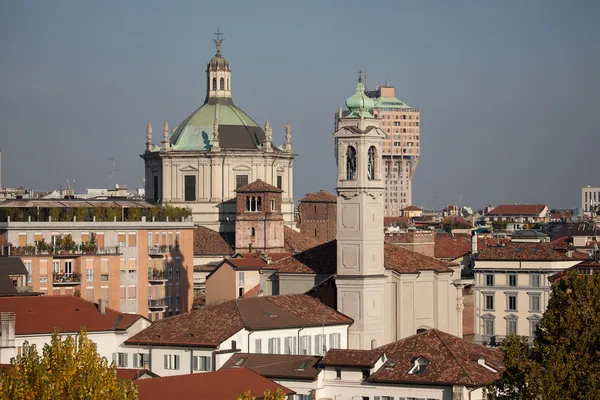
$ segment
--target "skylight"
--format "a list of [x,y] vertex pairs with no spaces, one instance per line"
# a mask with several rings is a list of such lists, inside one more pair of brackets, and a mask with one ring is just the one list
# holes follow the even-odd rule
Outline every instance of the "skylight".
[[271,318],[277,317],[277,315],[272,313],[268,311],[263,310],[262,312],[264,313]]
[[420,357],[415,358],[413,367],[407,372],[410,374],[419,374],[423,372],[428,365],[430,361],[425,358],[420,356]]
[[299,371],[305,370],[308,365],[310,361],[308,360],[304,361],[303,361],[296,370]]
[[239,367],[240,366],[248,359],[246,358],[242,358],[238,360],[235,364],[235,366]]

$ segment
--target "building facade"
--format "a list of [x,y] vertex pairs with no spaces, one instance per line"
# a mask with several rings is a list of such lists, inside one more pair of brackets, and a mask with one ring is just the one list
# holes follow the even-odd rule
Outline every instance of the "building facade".
[[154,320],[190,310],[193,302],[193,223],[176,221],[166,222],[150,222],[143,219],[137,222],[102,222],[86,221],[56,222],[52,221],[0,222],[0,244],[3,248],[3,255],[20,257],[28,271],[27,284],[33,291],[49,295],[79,296],[93,302],[104,299],[111,308],[126,313],[140,314]]
[[298,208],[298,218],[295,225],[299,228],[301,234],[314,239],[319,243],[327,242],[336,238],[337,197],[322,190],[318,192],[312,193],[307,193],[300,201]]
[[592,186],[588,185],[582,188],[581,199],[581,210],[585,216],[589,216],[593,215],[593,211],[598,211],[598,207],[600,204],[600,186]]
[[292,166],[295,156],[292,152],[291,133],[289,123],[285,129],[285,145],[274,146],[272,129],[267,120],[263,129],[243,111],[234,105],[232,98],[231,68],[229,63],[221,54],[221,39],[215,41],[217,45],[217,52],[206,68],[206,98],[204,104],[171,131],[165,121],[159,147],[153,144],[151,123],[147,126],[146,151],[141,155],[145,164],[145,191],[147,200],[156,203],[173,205],[191,208],[194,222],[219,232],[234,232],[236,212],[235,190],[260,178],[283,191],[282,213],[287,224],[292,226],[294,209],[293,198],[293,171]]
[[401,210],[407,206],[412,205],[412,181],[420,156],[420,110],[410,106],[395,97],[394,87],[388,86],[382,86],[373,91],[367,91],[366,94],[375,100],[373,114],[381,119],[381,129],[388,134],[383,144],[382,153],[384,166],[383,177],[385,184],[385,207],[384,212],[386,216],[402,216]]

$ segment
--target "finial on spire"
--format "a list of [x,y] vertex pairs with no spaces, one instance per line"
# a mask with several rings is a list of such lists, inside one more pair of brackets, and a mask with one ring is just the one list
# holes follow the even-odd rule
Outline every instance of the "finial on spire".
[[218,28],[216,33],[213,34],[218,38],[213,40],[216,46],[217,54],[218,55],[220,55],[221,51],[221,48],[222,42],[225,40],[221,37],[223,36],[223,32],[222,34]]
[[216,118],[214,119],[213,128],[213,137],[211,151],[216,152],[216,151],[220,151],[220,144],[218,127],[219,127],[218,119]]
[[148,123],[147,128],[147,134],[146,139],[147,137],[146,146],[146,151],[152,151],[152,127],[151,123]]
[[164,121],[163,138],[164,140],[168,140],[169,132],[168,122],[166,121]]
[[285,150],[286,152],[290,152],[292,151],[291,134],[291,127],[289,121],[286,125],[286,127],[285,132],[286,130],[285,139],[286,139],[285,146]]
[[361,82],[362,82],[362,76],[363,72],[362,69],[359,69],[358,71],[359,77],[358,81]]
[[161,143],[162,145],[161,151],[169,151],[170,149],[169,133],[169,129],[167,121],[164,121],[163,132],[163,139]]
[[267,120],[264,127],[265,135],[265,139],[263,142],[263,149],[268,152],[272,152],[272,129],[270,124]]

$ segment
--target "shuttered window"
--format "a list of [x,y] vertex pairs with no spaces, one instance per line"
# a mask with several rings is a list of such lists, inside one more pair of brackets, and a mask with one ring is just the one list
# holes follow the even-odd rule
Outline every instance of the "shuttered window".
[[86,299],[93,302],[95,301],[94,296],[94,289],[93,287],[90,287],[86,288]]
[[136,299],[137,291],[137,287],[135,286],[129,286],[128,289],[128,299]]
[[101,262],[101,281],[108,281],[109,279],[109,260],[107,259],[102,259]]
[[137,269],[137,265],[136,258],[129,258],[128,263],[128,269],[131,273],[131,271],[136,271]]
[[43,237],[42,233],[35,233],[34,236],[34,241],[40,241],[44,238]]
[[96,235],[96,237],[97,247],[100,249],[104,249],[104,233],[100,232],[99,231]]
[[129,242],[128,246],[130,247],[134,247],[137,246],[137,236],[135,232],[129,232]]
[[120,298],[121,300],[125,300],[126,298],[126,289],[125,285],[121,285],[120,288]]
[[126,234],[123,232],[119,232],[118,235],[118,245],[121,247],[125,247],[126,245]]
[[126,269],[126,259],[124,258],[120,258],[120,271],[126,271],[127,267]]
[[86,259],[86,281],[88,282],[92,282],[94,279],[94,273],[93,268],[94,260],[92,259]]
[[27,234],[25,233],[19,233],[18,238],[18,247],[23,247],[27,245]]
[[40,260],[40,269],[39,267],[40,275],[40,283],[47,283],[48,281],[48,264],[47,260]]
[[88,242],[89,240],[89,233],[87,232],[82,232],[81,237],[81,242]]
[[109,288],[107,287],[101,287],[101,298],[108,302],[109,296]]

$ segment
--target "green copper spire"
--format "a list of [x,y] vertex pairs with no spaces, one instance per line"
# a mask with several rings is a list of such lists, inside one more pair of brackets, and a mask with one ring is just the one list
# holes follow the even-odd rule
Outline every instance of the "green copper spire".
[[357,85],[355,94],[348,98],[345,103],[347,107],[350,111],[350,114],[346,117],[355,118],[360,118],[361,108],[362,110],[362,114],[364,118],[373,118],[372,111],[375,105],[374,101],[365,94],[365,90],[364,86],[362,82],[362,77],[359,77]]

